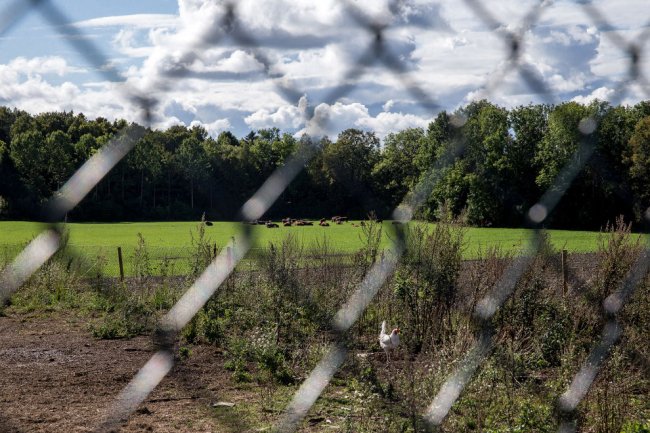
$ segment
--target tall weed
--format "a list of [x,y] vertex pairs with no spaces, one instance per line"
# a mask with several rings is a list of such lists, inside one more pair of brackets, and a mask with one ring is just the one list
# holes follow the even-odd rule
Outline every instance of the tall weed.
[[638,236],[633,236],[631,230],[631,224],[626,224],[622,216],[616,219],[615,223],[606,225],[605,230],[599,235],[597,256],[599,263],[594,286],[594,295],[599,304],[611,293],[617,289],[621,284],[625,276],[638,257],[641,251],[641,238]]
[[461,226],[439,222],[431,230],[427,225],[413,224],[405,230],[405,250],[393,281],[395,294],[404,314],[404,328],[407,344],[412,354],[431,348],[435,342],[440,341],[444,326],[451,327],[451,308],[454,304],[457,294],[457,281],[460,271],[463,246],[464,230]]

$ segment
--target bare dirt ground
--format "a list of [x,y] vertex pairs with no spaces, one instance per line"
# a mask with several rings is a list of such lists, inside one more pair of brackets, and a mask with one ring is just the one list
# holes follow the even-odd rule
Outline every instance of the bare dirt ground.
[[[0,318],[0,432],[94,432],[106,417],[116,396],[154,352],[150,337],[139,337],[128,340],[98,340],[93,338],[88,330],[87,319],[73,316],[69,313],[39,313],[39,315],[11,315]],[[127,432],[240,432],[265,430],[246,425],[248,402],[259,394],[251,389],[245,389],[232,383],[229,372],[223,369],[223,356],[216,348],[208,346],[193,347],[190,358],[176,364],[173,370],[128,420],[115,430]],[[220,400],[235,403],[234,407],[212,407]]]

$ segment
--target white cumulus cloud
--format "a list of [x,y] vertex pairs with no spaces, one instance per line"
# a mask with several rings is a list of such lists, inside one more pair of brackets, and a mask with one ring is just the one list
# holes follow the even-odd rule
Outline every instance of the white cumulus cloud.
[[178,19],[177,15],[165,14],[134,14],[130,15],[109,16],[90,19],[76,22],[72,24],[76,27],[86,28],[109,27],[132,27],[141,28],[164,27],[173,27],[177,25]]
[[195,120],[191,122],[190,126],[201,126],[206,129],[210,136],[214,137],[218,136],[219,133],[229,129],[231,125],[228,119],[218,119],[214,121],[206,123],[198,120]]
[[[45,43],[42,54],[0,60],[0,103],[35,112],[50,110],[75,110],[94,116],[141,121],[139,107],[121,92],[127,86],[156,99],[153,115],[155,128],[175,124],[202,124],[213,134],[231,127],[238,136],[246,133],[245,128],[276,127],[293,132],[318,132],[332,136],[347,128],[374,130],[381,136],[399,129],[424,126],[437,114],[418,107],[419,100],[403,84],[415,84],[443,109],[452,110],[474,98],[487,96],[504,107],[542,101],[514,68],[505,69],[503,76],[499,74],[509,63],[510,46],[504,38],[506,31],[519,31],[528,12],[540,2],[536,0],[506,0],[486,2],[487,9],[501,23],[495,33],[466,3],[449,0],[406,0],[400,3],[395,17],[390,15],[389,0],[353,2],[368,21],[386,27],[381,42],[403,69],[386,67],[386,57],[375,58],[375,33],[360,25],[340,0],[241,0],[234,3],[235,27],[224,33],[225,1],[178,0],[178,13],[98,16],[74,24],[84,32],[94,32],[111,50],[108,61],[126,77],[126,83],[113,83],[72,64],[72,58],[49,54]],[[626,0],[624,7],[605,0],[593,0],[593,5],[603,12],[612,28],[594,23],[578,2],[562,1],[548,2],[534,25],[522,33],[520,60],[538,75],[557,100],[587,101],[612,97],[613,91],[630,70],[629,54],[613,41],[611,31],[631,42],[643,31],[647,17],[647,0]],[[640,69],[649,77],[650,44],[645,44]],[[306,123],[308,99],[318,120]],[[648,96],[641,91],[628,92],[628,102]],[[489,95],[477,91],[498,77]],[[282,91],[277,84],[290,88],[291,92]],[[29,43],[13,40],[12,44]]]
[[573,98],[572,100],[579,103],[584,104],[588,104],[593,101],[597,99],[603,101],[607,101],[615,95],[615,90],[610,88],[605,87],[601,87],[586,95],[580,95]]
[[383,139],[389,133],[412,127],[426,127],[431,119],[427,119],[411,114],[387,112],[380,112],[375,116],[371,115],[367,107],[360,103],[344,103],[338,102],[332,105],[320,104],[315,108],[315,115],[312,121],[305,125],[306,126],[295,134],[299,136],[305,133],[314,136],[336,136],[340,131],[350,128],[354,128],[376,132],[379,137]]

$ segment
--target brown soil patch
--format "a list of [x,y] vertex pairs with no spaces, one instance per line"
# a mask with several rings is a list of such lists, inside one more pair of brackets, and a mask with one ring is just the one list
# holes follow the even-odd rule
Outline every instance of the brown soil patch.
[[[90,334],[86,320],[68,313],[54,313],[44,315],[0,317],[0,432],[94,432],[109,413],[109,409],[120,391],[155,352],[150,337],[139,337],[128,340],[96,340]],[[259,430],[248,425],[241,413],[257,395],[254,391],[245,389],[230,382],[230,372],[223,369],[223,356],[215,347],[193,347],[190,359],[177,363],[172,371],[119,430],[127,432],[242,432]],[[212,404],[221,401],[237,403],[234,408],[223,407],[213,408]]]

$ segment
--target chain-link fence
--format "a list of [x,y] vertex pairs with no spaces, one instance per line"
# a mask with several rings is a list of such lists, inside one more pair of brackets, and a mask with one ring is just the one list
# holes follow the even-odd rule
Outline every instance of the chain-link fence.
[[[81,246],[74,247],[74,254],[67,255],[63,260],[67,268],[76,273],[82,278],[128,279],[134,277],[184,277],[195,273],[197,265],[197,258],[204,255],[214,258],[221,252],[222,248],[215,243],[211,243],[205,246],[205,254],[190,246],[169,247],[155,246],[147,246],[139,250],[137,246],[118,247],[96,246]],[[264,247],[250,248],[244,260],[239,264],[239,268],[254,271],[258,271],[268,249]],[[8,245],[0,248],[0,263],[10,263],[24,248],[20,245]],[[328,259],[334,259],[341,266],[352,266],[355,252],[337,252],[331,251],[327,253]],[[300,267],[317,266],[321,255],[316,251],[308,251],[302,254]],[[226,257],[232,257],[232,251],[226,247],[225,251]]]
[[[453,405],[463,393],[493,349],[495,331],[493,317],[508,299],[533,260],[541,244],[540,229],[592,154],[597,119],[585,118],[580,123],[581,143],[575,155],[560,172],[553,184],[528,211],[525,225],[535,230],[530,245],[512,262],[492,289],[476,306],[473,313],[477,326],[475,343],[431,400],[421,418],[423,425],[432,430],[442,426]],[[212,261],[162,319],[155,334],[157,351],[118,395],[98,431],[114,427],[129,417],[171,371],[176,359],[173,352],[174,342],[180,332],[219,289],[235,268],[251,251],[253,232],[243,224],[240,233],[227,245],[214,253]],[[278,431],[295,431],[350,354],[348,334],[398,264],[405,248],[404,225],[394,225],[391,244],[383,260],[374,263],[354,292],[332,319],[331,343],[320,361],[299,387],[274,428]],[[59,223],[119,161],[131,151],[141,137],[126,127],[82,166],[48,202],[45,213],[50,224],[2,271],[0,297],[5,300],[17,291],[61,247],[62,231]],[[264,68],[265,73],[279,95],[295,105],[304,93],[277,76],[271,60],[265,53],[265,41],[239,22],[237,3],[223,3],[220,16],[199,39],[178,47],[177,63],[169,66],[167,74],[152,80],[150,88],[136,89],[125,83],[120,88],[139,109],[143,124],[149,125],[151,111],[178,82],[191,73],[185,65],[207,47],[216,46],[226,40],[251,54]],[[341,80],[320,102],[331,104],[355,91],[355,81],[372,65],[379,64],[392,74],[420,107],[433,116],[441,107],[424,85],[413,78],[398,55],[388,45],[390,20],[378,21],[366,14],[362,3],[342,0],[341,5],[358,27],[368,32],[371,42]],[[503,22],[491,12],[489,5],[477,0],[465,0],[466,6],[505,43],[504,59],[477,94],[488,99],[496,95],[509,74],[518,74],[531,91],[548,103],[560,100],[523,55],[525,38],[549,6],[549,2],[539,2],[517,23]],[[648,254],[642,254],[618,290],[607,298],[604,304],[606,321],[601,340],[594,342],[591,352],[565,392],[557,396],[560,415],[559,432],[576,431],[575,412],[623,332],[617,316],[648,270]],[[67,41],[91,65],[112,81],[123,82],[119,71],[110,65],[107,57],[81,29],[73,26],[62,8],[48,0],[17,0],[3,6],[0,36],[28,14],[40,14],[57,30],[65,28]],[[618,104],[634,84],[648,95],[649,84],[641,69],[643,48],[650,34],[647,29],[632,40],[627,40],[607,22],[606,13],[589,2],[577,2],[587,22],[600,29],[608,29],[606,35],[628,61],[628,73],[609,100]],[[261,218],[317,152],[315,148],[303,147],[267,179],[255,194],[241,206],[241,220],[256,220]],[[467,142],[460,136],[438,160],[408,199],[394,210],[393,219],[404,223],[409,222],[439,180],[440,169],[449,165],[466,148]],[[306,113],[306,131],[315,138],[326,129],[328,119],[309,109]],[[393,0],[388,7],[393,16],[401,14],[409,2]],[[453,127],[460,128],[467,119],[454,118]],[[177,261],[179,257],[162,253],[164,260]]]

